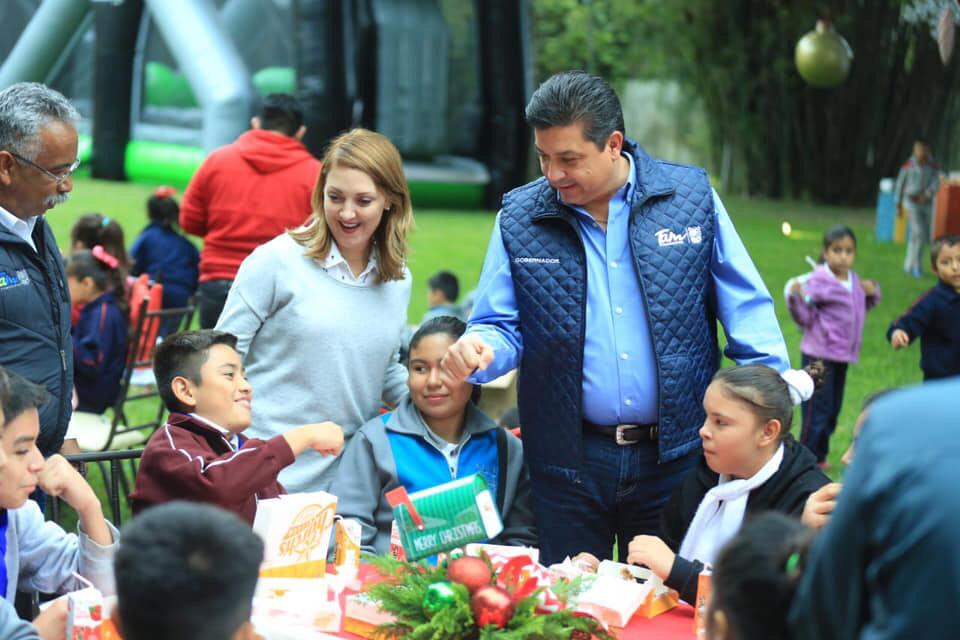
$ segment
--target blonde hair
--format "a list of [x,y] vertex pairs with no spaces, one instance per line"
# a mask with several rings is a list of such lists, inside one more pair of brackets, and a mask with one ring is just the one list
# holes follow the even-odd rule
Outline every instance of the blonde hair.
[[356,169],[368,175],[387,201],[381,221],[373,236],[373,241],[378,251],[378,283],[403,279],[407,253],[407,236],[414,226],[410,194],[403,170],[399,152],[390,140],[381,134],[361,128],[356,128],[338,136],[330,143],[322,160],[322,169],[313,190],[311,200],[313,211],[307,223],[288,233],[305,248],[307,257],[322,261],[329,254],[333,237],[325,219],[323,204],[325,184],[330,171],[336,167]]

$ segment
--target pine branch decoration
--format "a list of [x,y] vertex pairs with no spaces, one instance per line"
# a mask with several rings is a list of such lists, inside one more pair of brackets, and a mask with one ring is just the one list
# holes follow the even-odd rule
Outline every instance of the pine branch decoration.
[[[479,630],[474,620],[469,591],[463,585],[452,583],[455,598],[452,605],[444,608],[429,617],[423,608],[423,600],[429,586],[447,579],[445,566],[431,567],[423,563],[404,562],[388,556],[380,556],[371,559],[378,572],[387,578],[370,586],[368,593],[381,609],[394,615],[397,621],[381,625],[377,630],[377,637],[386,640],[558,640],[569,638],[595,638],[599,640],[614,640],[615,636],[605,631],[594,618],[574,615],[569,609],[540,614],[536,612],[540,590],[516,602],[514,616],[502,630],[490,624]],[[555,585],[554,589],[561,601],[565,602],[582,589],[578,580]]]

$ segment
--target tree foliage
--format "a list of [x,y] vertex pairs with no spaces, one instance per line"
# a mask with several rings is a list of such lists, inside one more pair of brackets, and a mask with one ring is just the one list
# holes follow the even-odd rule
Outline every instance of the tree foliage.
[[628,79],[658,75],[664,64],[662,47],[649,45],[658,38],[655,29],[659,28],[654,16],[658,3],[642,0],[532,0],[530,4],[532,29],[536,50],[535,58],[537,79],[542,80],[557,72],[572,69],[584,69],[603,76],[616,85]]
[[[875,198],[878,178],[895,174],[916,136],[928,138],[939,157],[956,156],[960,106],[960,54],[944,67],[928,25],[904,21],[903,8],[915,0],[834,0],[828,4],[820,0],[686,0],[682,2],[549,0],[533,2],[539,75],[574,67],[589,68],[615,82],[635,76],[678,79],[704,106],[710,126],[714,166],[718,166],[721,151],[729,149],[747,192],[772,197],[809,197],[822,202],[863,204]],[[809,88],[795,71],[793,58],[796,42],[822,17],[829,18],[855,51],[850,75],[842,86],[826,90]],[[587,25],[591,26],[595,51],[588,59]]]

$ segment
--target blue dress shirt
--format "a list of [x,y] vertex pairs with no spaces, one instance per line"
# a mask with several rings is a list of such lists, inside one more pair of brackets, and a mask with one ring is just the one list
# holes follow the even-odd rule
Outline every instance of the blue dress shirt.
[[[629,241],[628,226],[635,183],[634,160],[625,154],[630,163],[627,182],[610,200],[606,232],[582,207],[573,206],[586,257],[587,292],[583,382],[583,418],[597,424],[650,423],[658,420],[658,385],[656,361],[646,308]],[[717,314],[727,337],[726,355],[740,364],[766,364],[782,372],[789,367],[789,359],[770,296],[718,196],[714,190],[716,229],[711,264],[712,281],[716,294]],[[469,378],[472,383],[485,383],[517,367],[523,346],[509,260],[502,239],[498,214],[480,279],[467,333],[478,336],[494,349],[494,360],[485,371],[477,371]]]

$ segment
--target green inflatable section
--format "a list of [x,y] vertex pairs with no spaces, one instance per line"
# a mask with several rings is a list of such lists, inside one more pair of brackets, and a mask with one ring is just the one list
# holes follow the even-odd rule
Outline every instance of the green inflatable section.
[[[129,181],[148,184],[163,184],[184,188],[206,155],[200,148],[152,141],[135,140],[128,143],[125,159],[125,171]],[[439,182],[435,181],[411,181],[409,185],[414,206],[426,208],[483,208],[484,185]]]
[[411,181],[409,185],[413,204],[415,208],[443,208],[464,209],[483,208],[484,194],[485,185],[420,181]]
[[[147,106],[192,108],[199,105],[185,75],[156,60],[145,63],[145,84],[144,97]],[[252,82],[261,95],[272,93],[296,93],[296,75],[293,67],[265,67],[253,74]]]
[[88,134],[78,134],[78,159],[80,160],[82,165],[88,165],[92,157],[92,150],[93,144],[92,137]]
[[265,96],[271,93],[281,93],[296,94],[296,75],[294,69],[290,67],[265,67],[254,73],[252,79],[254,85],[260,94]]
[[198,106],[195,96],[185,76],[181,73],[160,62],[150,61],[145,64],[145,83],[144,96],[145,104],[149,106],[166,107],[194,107]]
[[126,151],[124,167],[128,180],[139,183],[154,184],[165,184],[181,188],[185,187],[205,156],[200,148],[168,143],[140,140],[129,141]]

